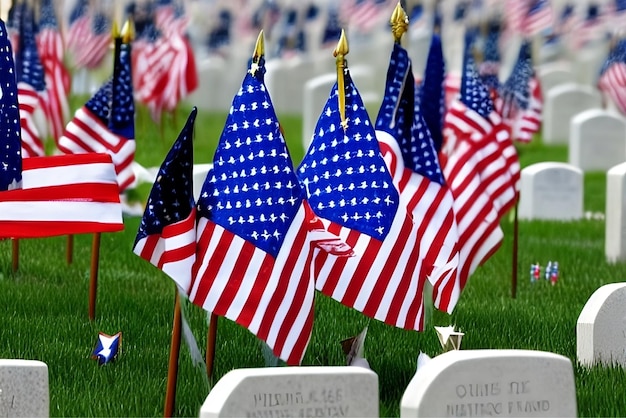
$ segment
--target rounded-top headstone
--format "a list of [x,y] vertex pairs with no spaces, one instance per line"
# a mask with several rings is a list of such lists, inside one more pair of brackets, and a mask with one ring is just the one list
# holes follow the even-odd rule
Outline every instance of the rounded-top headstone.
[[426,417],[527,416],[573,417],[577,415],[576,397],[573,368],[570,360],[563,356],[548,352],[525,350],[454,350],[435,357],[420,367],[404,393],[401,403],[401,417]]
[[17,359],[0,359],[0,416],[5,417],[49,417],[49,397],[48,368],[46,364],[40,361]]
[[568,162],[584,171],[605,171],[616,165],[626,161],[626,119],[604,109],[590,109],[574,116],[571,120]]
[[626,283],[614,283],[602,286],[594,292],[585,305],[577,321],[577,357],[579,362],[587,367],[597,364],[626,366]]
[[606,200],[605,211],[606,209],[605,228],[605,254],[608,262],[613,263],[626,260],[626,162],[610,168],[607,173]]

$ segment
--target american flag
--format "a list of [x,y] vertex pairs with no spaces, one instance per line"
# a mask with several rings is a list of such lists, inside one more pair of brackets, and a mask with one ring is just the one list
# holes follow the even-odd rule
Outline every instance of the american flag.
[[197,109],[193,108],[186,123],[162,164],[152,188],[133,248],[133,252],[157,267],[174,280],[179,288],[185,293],[190,287],[192,271],[196,256],[196,210],[193,192],[193,132]]
[[171,112],[176,108],[179,102],[193,92],[199,85],[198,76],[194,54],[188,39],[180,33],[173,32],[166,36],[158,31],[156,27],[152,27],[149,38],[138,44],[138,49],[132,61],[138,64],[134,74],[136,81],[136,96],[137,100],[147,105],[154,120],[159,122],[163,111]]
[[601,91],[612,101],[623,115],[626,115],[626,40],[622,39],[614,46],[609,55],[601,70],[598,86]]
[[606,20],[606,16],[603,12],[602,7],[598,2],[591,2],[587,5],[583,20],[579,21],[572,34],[572,48],[576,50],[584,47],[604,37],[607,33]]
[[552,27],[554,20],[552,7],[549,0],[526,0],[529,4],[527,13],[524,20],[523,33],[527,36],[533,36],[546,30]]
[[108,17],[101,12],[97,12],[89,17],[87,30],[83,35],[73,50],[74,65],[78,68],[94,69],[101,66],[110,49],[112,41],[110,23]]
[[89,9],[89,0],[78,0],[70,13],[69,20],[69,25],[64,41],[65,39],[66,48],[74,54],[76,49],[79,48],[84,39],[89,36],[91,23]]
[[134,105],[131,72],[130,44],[121,42],[118,38],[115,45],[119,50],[116,54],[113,79],[105,83],[85,105],[77,110],[72,121],[68,124],[64,135],[59,139],[58,146],[61,151],[68,154],[74,154],[90,152],[101,152],[111,154],[115,167],[120,191],[124,190],[133,183],[135,179],[132,167],[135,149],[134,132]]
[[23,160],[23,189],[4,192],[0,193],[0,238],[23,238],[46,237],[59,235],[119,231],[124,229],[119,193],[113,164],[108,154],[91,153],[80,155],[64,155],[27,158]]
[[4,22],[0,19],[0,122],[0,139],[1,143],[0,160],[0,193],[22,187],[22,182],[21,132],[15,69],[11,44],[8,37],[7,29]]
[[378,26],[391,15],[391,11],[390,7],[395,7],[395,2],[388,0],[345,0],[340,3],[340,20],[349,30],[353,30],[362,33],[368,33]]
[[301,363],[312,332],[315,287],[311,269],[317,251],[313,245],[320,245],[336,254],[351,255],[351,250],[337,239],[326,235],[305,201],[303,191],[298,181],[269,95],[263,81],[264,65],[262,57],[259,62],[252,63],[239,91],[235,96],[214,156],[212,169],[205,180],[197,207],[199,219],[197,225],[198,248],[192,283],[188,293],[191,301],[206,310],[228,318],[245,327],[268,345],[278,357],[292,365]]
[[501,28],[500,26],[500,22],[496,20],[493,20],[488,23],[483,56],[483,60],[479,66],[479,73],[482,81],[489,89],[494,94],[499,89],[500,85],[499,77],[500,63],[500,56],[499,45]]
[[437,153],[441,150],[443,143],[443,122],[446,109],[445,74],[446,73],[442,45],[440,36],[435,33],[432,38],[427,58],[424,74],[424,80],[417,91],[416,98],[416,111],[420,113],[423,117],[434,144]]
[[356,250],[358,257],[337,259],[321,257],[316,267],[316,288],[345,305],[356,309],[368,316],[392,325],[417,330],[422,326],[423,302],[418,293],[418,273],[410,266],[416,266],[419,259],[418,225],[414,224],[405,205],[400,202],[400,195],[382,157],[374,129],[358,92],[346,68],[343,74],[345,90],[345,122],[340,118],[338,82],[334,86],[318,120],[310,146],[298,170],[298,175],[306,190],[313,210],[329,227],[329,231],[337,234]]
[[[423,282],[427,277],[433,285],[435,306],[450,313],[459,299],[460,291],[457,280],[458,250],[457,246],[458,234],[453,205],[453,197],[447,186],[440,168],[433,140],[419,109],[416,113],[413,101],[415,94],[415,84],[411,65],[407,50],[396,44],[393,49],[387,74],[386,93],[376,122],[377,134],[383,154],[400,193],[400,197],[419,226],[418,234],[419,244],[419,259],[415,271],[418,275],[418,289],[421,296],[423,289]],[[443,96],[440,82],[439,97]],[[443,82],[443,75],[439,73],[440,81]]]
[[459,271],[460,288],[463,289],[469,277],[477,267],[499,248],[503,237],[499,222],[504,210],[513,205],[517,196],[516,190],[517,182],[510,172],[516,168],[509,166],[508,157],[503,153],[516,150],[507,145],[511,142],[507,129],[500,129],[503,125],[495,112],[486,87],[480,82],[471,53],[473,39],[471,34],[467,34],[460,95],[446,115],[446,132],[451,138],[446,139],[448,157],[444,169],[444,175],[454,196],[454,207],[459,233],[460,256]]
[[165,36],[169,36],[173,33],[177,33],[181,35],[185,33],[189,23],[189,19],[186,15],[183,3],[179,0],[158,0],[154,12],[155,25]]
[[499,98],[495,101],[498,111],[512,128],[512,135],[514,139],[524,142],[531,142],[534,133],[540,131],[543,104],[541,90],[532,65],[531,52],[531,46],[529,41],[525,41],[520,48],[518,57],[511,74],[500,89]]
[[46,87],[43,67],[39,58],[35,38],[33,17],[32,12],[25,14],[21,27],[20,46],[16,56],[18,96],[20,111],[20,121],[22,132],[22,158],[45,155],[44,142],[46,131],[45,123]]
[[38,49],[45,73],[48,94],[47,115],[50,131],[55,141],[59,140],[63,133],[69,114],[69,104],[68,97],[70,89],[70,76],[64,65],[64,51],[62,38],[58,28],[53,4],[51,0],[43,0],[41,8],[41,14],[37,39]]

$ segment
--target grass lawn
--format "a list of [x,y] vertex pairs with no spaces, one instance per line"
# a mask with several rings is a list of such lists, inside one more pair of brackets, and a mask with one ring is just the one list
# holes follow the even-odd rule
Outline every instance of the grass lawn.
[[[0,240],[0,358],[40,359],[49,365],[51,416],[161,416],[163,412],[174,301],[174,282],[131,252],[140,218],[127,217],[123,232],[102,235],[96,320],[92,322],[87,318],[91,235],[76,236],[73,264],[65,263],[65,237],[20,241],[20,268],[15,274],[11,270],[11,242]],[[433,356],[441,352],[432,325],[455,325],[464,332],[463,349],[528,349],[550,351],[567,356],[576,364],[576,320],[589,296],[602,284],[620,281],[626,276],[625,264],[607,265],[604,255],[604,220],[584,220],[577,222],[520,222],[519,231],[518,298],[511,299],[513,222],[504,220],[505,241],[499,251],[472,276],[453,315],[434,312],[429,316],[427,330],[421,333],[392,328],[349,309],[317,293],[314,331],[303,365],[344,365],[340,341],[358,333],[369,323],[365,352],[371,366],[379,375],[381,416],[399,416],[399,401],[415,370],[419,350]],[[212,384],[232,368],[265,366],[261,344],[246,330],[229,321],[220,319],[213,381],[207,381],[203,366],[195,366],[185,345],[181,349],[176,408],[176,416],[196,416]],[[586,369],[575,365],[575,373],[579,416],[626,416],[626,373],[622,368],[600,367]],[[145,109],[140,109],[137,125],[137,161],[147,167],[159,165],[185,120],[188,109],[179,111],[175,118],[166,120],[164,134],[149,120]],[[226,115],[200,113],[196,122],[195,159],[198,164],[210,161]],[[99,331],[109,334],[123,332],[122,351],[117,361],[101,367],[90,357]],[[547,147],[538,142],[519,147],[522,166],[541,161],[567,161],[566,147]],[[602,172],[585,175],[585,211],[604,212],[606,179]],[[539,262],[544,267],[549,260],[560,262],[560,280],[555,287],[544,281],[532,285],[529,280],[530,263]],[[208,324],[204,310],[186,305],[185,313],[203,356]],[[300,118],[280,117],[296,166],[303,154],[300,137]],[[149,185],[135,192],[136,199],[145,199]]]

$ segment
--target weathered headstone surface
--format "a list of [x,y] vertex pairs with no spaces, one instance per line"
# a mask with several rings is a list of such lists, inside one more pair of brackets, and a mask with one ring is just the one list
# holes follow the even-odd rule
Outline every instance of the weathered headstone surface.
[[0,359],[0,417],[49,417],[49,400],[48,369],[45,363],[33,360],[9,359]]
[[560,61],[542,65],[537,71],[537,75],[541,86],[542,92],[545,94],[552,88],[562,84],[575,83],[576,77],[571,68],[572,64],[569,62]]
[[601,107],[601,98],[600,94],[596,89],[588,86],[572,83],[555,86],[545,93],[545,98],[543,124],[543,137],[544,143],[548,144],[567,143],[570,135],[570,124],[571,118],[583,111]]
[[200,418],[219,417],[327,417],[335,416],[346,417],[377,417],[379,413],[378,377],[373,371],[360,367],[342,366],[344,367],[285,367],[250,369],[236,369],[223,376],[210,392],[201,408]]
[[579,362],[586,366],[592,366],[597,364],[626,366],[626,283],[614,283],[602,286],[594,292],[585,305],[577,321],[577,357]]
[[518,213],[519,219],[561,220],[565,221],[579,219],[583,217],[583,173],[580,169],[569,164],[557,162],[543,162],[530,165],[522,170],[521,175],[520,198]]
[[299,116],[302,112],[303,100],[303,91],[302,86],[310,79],[316,76],[314,63],[308,58],[298,56],[287,60],[281,59],[273,59],[266,62],[265,83],[272,100],[272,103],[277,114],[291,114]]
[[626,261],[626,163],[622,163],[608,170],[607,174],[605,231],[605,254],[608,262]]
[[474,417],[485,416],[520,417],[572,417],[577,415],[576,397],[573,368],[570,360],[563,356],[548,352],[525,350],[454,350],[435,357],[419,368],[406,390],[401,401],[401,417]]
[[577,114],[571,120],[569,147],[569,163],[585,171],[605,171],[614,166],[626,161],[626,119],[602,109],[592,109]]

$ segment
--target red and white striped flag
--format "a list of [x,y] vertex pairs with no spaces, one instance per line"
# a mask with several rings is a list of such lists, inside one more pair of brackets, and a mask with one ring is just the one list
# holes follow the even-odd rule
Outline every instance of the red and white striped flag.
[[317,252],[323,250],[339,255],[350,255],[352,250],[334,236],[324,231],[303,197],[303,192],[297,178],[268,93],[262,80],[263,70],[254,63],[246,76],[239,92],[235,97],[215,154],[213,168],[205,180],[198,205],[198,252],[191,285],[188,291],[190,300],[206,310],[228,318],[245,327],[271,347],[275,355],[292,365],[300,364],[312,333],[315,289],[312,268]]
[[23,160],[23,189],[0,192],[0,238],[22,238],[45,237],[59,235],[119,231],[123,229],[122,212],[115,172],[110,156],[106,154],[91,153],[80,155],[65,155],[27,158]]

